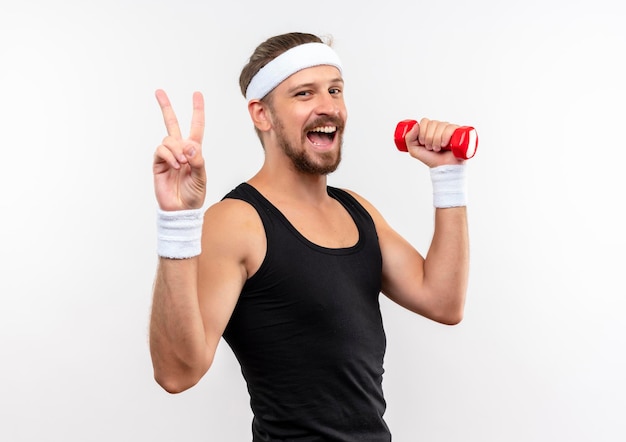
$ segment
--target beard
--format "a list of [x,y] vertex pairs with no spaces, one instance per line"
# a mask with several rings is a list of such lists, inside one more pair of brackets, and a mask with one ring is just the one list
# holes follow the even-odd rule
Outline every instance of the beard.
[[[290,141],[285,134],[284,126],[281,120],[275,116],[274,120],[278,143],[282,150],[292,162],[295,168],[300,172],[311,175],[327,175],[335,171],[338,167],[341,161],[341,153],[343,142],[342,134],[344,125],[342,121],[337,118],[331,117],[316,120],[309,127],[313,128],[318,126],[333,125],[337,127],[336,137],[338,142],[338,150],[329,152],[312,153],[304,149],[298,150]],[[307,141],[305,132],[301,140],[301,145]]]

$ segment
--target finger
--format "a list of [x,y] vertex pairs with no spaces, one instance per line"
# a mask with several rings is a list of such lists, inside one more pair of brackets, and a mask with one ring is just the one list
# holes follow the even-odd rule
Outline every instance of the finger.
[[430,120],[426,118],[422,118],[419,123],[420,128],[419,130],[418,139],[419,145],[424,146],[426,146],[427,134],[428,127]]
[[205,170],[205,162],[198,145],[190,145],[186,147],[185,152],[187,162],[191,168],[191,174],[195,177],[204,179],[206,173]]
[[181,138],[181,134],[179,126],[178,121],[175,114],[167,95],[163,90],[160,89],[155,92],[155,95],[160,106],[167,131],[169,135],[179,138]]
[[180,169],[180,164],[177,160],[173,152],[167,147],[163,145],[157,146],[154,156],[154,166],[156,172],[157,165],[162,166],[164,163],[175,169]]
[[434,127],[433,140],[433,146],[443,147],[447,146],[449,139],[444,139],[444,133],[446,132],[446,128],[451,125],[447,123],[439,123]]
[[204,102],[202,94],[199,92],[195,92],[193,95],[193,112],[192,117],[190,134],[189,139],[201,145],[203,138],[205,125],[205,121]]
[[413,145],[419,145],[419,139],[418,139],[420,131],[420,127],[419,123],[417,123],[413,125],[413,127],[406,133],[405,138],[405,143],[407,147]]
[[459,128],[461,126],[453,124],[448,124],[445,128],[442,134],[442,146],[445,147],[449,146],[450,141],[455,130]]
[[173,155],[179,163],[187,163],[187,158],[184,152],[185,148],[183,141],[173,136],[169,135],[163,139],[162,144],[165,148],[169,149]]
[[422,144],[429,150],[439,151],[441,147],[438,140],[436,140],[436,134],[437,128],[441,123],[437,121],[432,120],[428,120],[428,121],[424,128],[423,125],[421,130],[425,132],[424,137],[424,141]]

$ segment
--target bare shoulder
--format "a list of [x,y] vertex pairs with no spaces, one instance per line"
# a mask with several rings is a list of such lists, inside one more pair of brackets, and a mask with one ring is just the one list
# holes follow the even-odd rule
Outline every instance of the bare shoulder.
[[259,216],[255,208],[250,204],[242,200],[230,198],[226,198],[209,207],[206,211],[204,218],[205,223],[209,224],[214,228],[222,230],[220,233],[226,233],[236,228],[240,228],[242,225],[247,226],[251,224],[257,224],[262,227]]
[[225,199],[212,205],[205,211],[202,235],[202,251],[199,257],[197,277],[199,303],[206,332],[214,339],[222,336],[247,279],[258,269],[265,255],[265,239],[262,223],[254,208],[244,201],[229,199]]
[[364,197],[356,192],[349,189],[343,188],[343,190],[349,194],[357,200],[368,212],[374,221],[378,228],[387,225],[381,213],[377,210],[373,204]]
[[254,273],[265,255],[266,244],[263,224],[255,208],[247,202],[241,200],[226,198],[214,204],[207,209],[204,216],[202,239],[202,245],[203,255],[210,258],[230,261],[244,266],[248,274]]

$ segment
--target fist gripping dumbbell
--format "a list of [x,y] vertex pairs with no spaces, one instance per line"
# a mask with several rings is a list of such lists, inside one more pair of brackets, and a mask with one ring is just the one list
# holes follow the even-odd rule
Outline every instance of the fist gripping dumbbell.
[[[478,144],[478,136],[476,131],[473,127],[467,126],[463,126],[456,129],[452,135],[448,145],[442,149],[447,150],[451,150],[456,158],[463,159],[470,159],[475,155]],[[397,149],[404,152],[408,152],[405,137],[408,132],[417,124],[417,120],[401,120],[397,125],[394,136],[394,139]]]

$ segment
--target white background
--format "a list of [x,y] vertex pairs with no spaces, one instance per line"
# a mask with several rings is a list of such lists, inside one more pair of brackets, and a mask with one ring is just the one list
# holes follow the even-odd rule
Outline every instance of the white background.
[[214,367],[194,389],[172,397],[154,383],[146,340],[156,256],[151,164],[153,152],[165,133],[153,90],[163,87],[170,95],[184,130],[189,124],[193,90],[204,92],[207,109],[206,159],[210,183],[208,202],[214,202],[260,167],[263,155],[238,88],[238,74],[256,45],[274,34],[296,30],[331,36],[344,63],[349,120],[343,163],[328,183],[354,189],[375,203],[393,226],[425,253],[432,233],[432,208],[427,168],[394,148],[391,135],[399,119],[427,117],[474,125],[481,139],[478,154],[469,162],[471,273],[465,320],[455,328],[438,325],[382,300],[388,343],[384,384],[388,405],[387,420],[397,442],[626,441],[626,372],[624,162],[626,14],[620,0],[507,2],[492,0],[318,2],[270,1],[41,1],[3,2],[0,8],[0,381],[0,441],[250,441],[250,416],[247,394],[236,362],[226,344],[220,346]]

